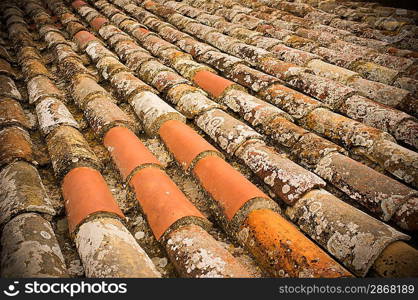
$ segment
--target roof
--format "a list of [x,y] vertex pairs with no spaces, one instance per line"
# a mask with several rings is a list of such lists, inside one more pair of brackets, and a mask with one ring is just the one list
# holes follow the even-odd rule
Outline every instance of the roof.
[[417,16],[417,11],[387,7],[374,3],[349,1],[189,0],[180,1],[104,0],[97,1],[26,0],[2,2],[0,67],[0,176],[1,275],[5,277],[224,277],[418,277],[418,253],[413,235],[418,229],[418,185]]

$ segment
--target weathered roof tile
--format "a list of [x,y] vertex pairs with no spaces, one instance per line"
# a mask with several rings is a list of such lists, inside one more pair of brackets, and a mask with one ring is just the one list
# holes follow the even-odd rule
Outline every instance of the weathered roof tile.
[[14,126],[10,126],[0,130],[0,166],[3,166],[17,160],[24,160],[30,162],[35,162],[35,155],[33,150],[33,146],[27,131],[19,127]]
[[102,165],[80,132],[72,127],[66,126],[60,126],[49,134],[47,139],[48,151],[51,158],[53,168],[57,178],[61,178],[74,168],[81,167],[92,167],[96,169],[101,169]]
[[29,130],[32,126],[26,116],[21,106],[18,102],[13,99],[8,98],[4,98],[0,100],[0,128],[16,125]]
[[20,93],[15,84],[14,80],[9,77],[4,75],[0,75],[0,96],[3,97],[8,98],[12,98],[21,101],[23,101],[22,97]]
[[47,194],[37,170],[30,164],[22,161],[18,161],[8,165],[0,173],[0,185],[2,188],[0,194],[0,211],[1,209],[0,225],[3,226],[15,216],[19,214],[32,212],[47,216],[54,216],[56,213]]
[[2,248],[2,254],[1,273],[2,277],[21,277],[25,278],[46,277],[68,277],[65,261],[60,248],[53,229],[50,223],[37,214],[33,213],[25,213],[17,216],[11,222],[7,223],[3,231],[1,242]]

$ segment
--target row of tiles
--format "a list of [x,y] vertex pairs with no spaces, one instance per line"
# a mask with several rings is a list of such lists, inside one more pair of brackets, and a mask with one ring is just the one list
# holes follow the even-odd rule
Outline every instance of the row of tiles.
[[[37,150],[30,137],[30,130],[35,129],[27,117],[21,105],[24,100],[16,85],[15,81],[19,74],[8,62],[11,58],[6,49],[2,48],[1,66],[6,66],[0,78],[0,146],[0,226],[2,230],[1,244],[2,248],[1,263],[1,277],[30,277],[34,275],[32,270],[37,270],[37,276],[66,276],[66,270],[64,259],[50,222],[56,212],[43,184],[37,169],[39,158],[37,154]],[[41,263],[43,254],[48,258],[48,264]]]
[[408,25],[416,25],[416,19],[418,15],[414,10],[399,9],[392,7],[387,7],[381,6],[377,3],[364,3],[368,7],[362,7],[360,2],[338,1],[326,1],[328,2],[318,3],[317,8],[328,13],[334,13],[345,19],[352,20],[350,21],[364,22],[377,29],[391,31],[397,31],[408,28]]
[[[286,1],[279,1],[283,4],[279,4],[275,1],[255,0],[257,1],[250,0],[242,2],[251,7],[256,7],[260,6],[260,3],[272,7],[276,7],[297,16],[302,19],[292,18],[293,21],[311,20],[320,24],[329,25],[334,28],[341,30],[350,32],[359,37],[364,38],[373,39],[384,42],[396,47],[403,49],[411,49],[417,51],[416,27],[414,24],[392,23],[390,19],[384,26],[394,26],[394,28],[378,29],[374,28],[365,22],[354,21],[341,17],[337,14],[324,12],[326,11],[328,5],[323,3],[322,11],[318,2],[317,9],[308,4],[296,3],[290,3]],[[415,11],[402,10],[405,12],[407,17],[413,18],[417,15]],[[395,16],[396,9],[392,8],[392,13],[389,13],[389,16]],[[402,30],[404,26],[406,30]]]
[[[382,45],[374,45],[377,41],[369,40],[356,43],[348,39],[350,34],[337,33],[330,27],[300,21],[296,23],[288,22],[290,14],[267,6],[259,7],[255,10],[243,6],[236,2],[228,0],[212,2],[196,1],[185,1],[180,4],[173,1],[166,1],[170,6],[174,6],[181,12],[201,20],[207,24],[240,37],[248,37],[251,32],[251,37],[257,38],[257,32],[271,38],[260,38],[250,42],[273,48],[272,45],[277,44],[277,40],[289,47],[299,49],[293,51],[295,58],[283,56],[284,58],[300,64],[319,57],[342,68],[334,67],[334,79],[342,81],[348,76],[359,75],[371,80],[387,84],[393,84],[397,86],[406,81],[414,82],[414,72],[415,51],[405,54],[406,50],[401,51],[402,55],[409,55],[409,58],[399,57],[381,53],[384,49]],[[186,7],[185,3],[193,6],[195,8]],[[410,73],[401,71],[410,69]],[[225,19],[236,24],[225,22]],[[243,26],[251,31],[243,30]],[[236,26],[241,23],[241,28]],[[295,54],[299,54],[299,60]],[[352,71],[344,70],[348,68]]]
[[[357,167],[361,170],[360,176],[380,176],[376,182],[382,183],[390,181],[395,185],[400,184],[384,176],[382,176],[363,165],[355,163],[354,161],[347,158],[341,160],[341,156],[336,156],[330,159],[336,163],[331,163],[334,174],[338,174],[338,180],[333,180],[333,176],[325,176],[325,173],[321,172],[321,168],[315,168],[323,158],[333,156],[328,154],[334,150],[338,151],[339,147],[319,137],[312,134],[307,135],[303,138],[307,131],[295,126],[276,110],[272,107],[250,95],[243,92],[234,90],[229,90],[233,83],[209,72],[200,72],[204,74],[203,80],[195,81],[200,78],[196,74],[194,81],[211,94],[216,93],[225,104],[234,111],[242,115],[245,120],[250,121],[251,125],[256,126],[261,124],[264,127],[271,130],[266,130],[274,140],[287,147],[292,148],[301,149],[301,152],[296,152],[304,165],[313,165],[315,172],[329,180],[334,184],[340,187],[346,186],[350,186],[353,191],[356,190],[356,195],[367,194],[360,192],[359,185],[351,180],[353,176],[346,176],[343,180],[344,184],[338,182],[344,172],[340,167],[352,166],[352,170]],[[292,90],[274,85],[278,88],[278,97],[286,97]],[[230,153],[234,153],[237,148],[237,144],[230,141],[223,146]],[[380,194],[383,190],[382,187],[375,186],[373,187],[368,187],[368,195],[372,189]],[[272,186],[277,185],[269,183],[272,174],[266,174],[262,177],[266,183]],[[288,195],[292,197],[284,197],[286,202],[291,203],[298,199],[293,195]],[[144,33],[134,29],[131,33],[137,37],[144,36]],[[155,54],[162,58],[166,55],[162,46],[162,51],[155,51]],[[150,33],[145,33],[145,37],[156,40]],[[105,26],[102,31],[107,31],[112,32],[109,26]],[[254,139],[255,133],[248,134],[248,128],[244,131]],[[253,165],[253,171],[257,172],[256,165],[250,163],[249,165]],[[277,192],[282,188],[283,184],[274,189]],[[188,72],[182,72],[181,68],[176,69],[187,76]],[[406,194],[414,195],[413,189]],[[215,140],[220,137],[210,134]],[[161,69],[167,68],[163,65],[159,64]],[[369,202],[375,202],[375,197],[372,195],[373,199]],[[341,188],[346,192],[350,194],[349,190]],[[283,197],[283,193],[278,192],[278,195]],[[300,101],[307,98],[298,97]],[[224,127],[221,132],[229,129]],[[185,41],[191,41],[186,36]],[[363,204],[369,201],[364,199]],[[202,123],[210,125],[207,121]],[[194,68],[199,67],[199,64],[194,66]],[[220,140],[225,140],[221,135]],[[234,139],[239,142],[242,139]],[[337,163],[339,157],[341,163]],[[174,61],[173,67],[177,66]],[[154,48],[149,48],[152,52]],[[155,63],[153,67],[158,67]],[[136,70],[141,72],[141,68]],[[323,147],[318,147],[321,143]],[[326,149],[330,151],[320,151]],[[134,69],[138,66],[133,65]],[[227,93],[223,94],[224,89]],[[325,170],[330,171],[328,167]],[[119,13],[114,16],[121,15]],[[361,178],[365,181],[365,177]]]
[[[288,84],[297,89],[316,97],[330,105],[332,109],[345,114],[354,119],[368,124],[391,133],[399,140],[407,139],[406,143],[413,145],[411,137],[417,135],[409,130],[416,126],[416,120],[410,116],[399,111],[390,109],[365,97],[394,106],[403,106],[414,113],[413,105],[416,101],[409,92],[404,91],[360,78],[359,74],[324,62],[314,55],[287,47],[282,44],[278,45],[279,40],[265,37],[252,30],[245,30],[245,20],[237,20],[238,24],[220,21],[215,15],[208,21],[210,15],[199,9],[172,1],[167,1],[166,5],[189,16],[195,16],[196,19],[221,31],[226,31],[230,35],[259,48],[246,49],[259,52],[256,56],[246,56],[239,52],[245,50],[233,45],[224,46],[223,50],[231,54],[239,56],[263,71],[284,80]],[[326,95],[316,93],[307,88],[307,79],[294,78],[297,72],[310,72],[316,75],[315,82],[322,82],[331,88],[339,91],[338,97],[339,101],[332,100]],[[365,114],[358,111],[352,99],[356,99],[355,103],[360,103],[364,106],[368,106],[370,110],[379,111],[385,110],[386,121],[390,119],[397,129],[404,128],[410,128],[404,136],[386,127],[388,123],[378,118],[373,121],[365,118]],[[205,27],[197,26],[188,21],[187,26],[196,26],[188,31],[207,41],[212,42],[211,37],[203,37]],[[279,64],[277,59],[284,59],[288,65]],[[238,39],[226,39],[228,43],[237,43]],[[257,83],[258,89],[262,89],[265,85]],[[303,58],[301,62],[295,61],[295,57]],[[411,122],[409,125],[405,124],[406,119]],[[299,65],[308,67],[298,69]],[[270,50],[262,52],[260,48]],[[247,84],[256,85],[252,81]],[[401,122],[393,120],[401,118]],[[330,80],[324,81],[323,76]],[[291,68],[292,72],[285,72]],[[233,47],[240,48],[234,51]],[[263,61],[254,62],[254,59]],[[388,103],[398,98],[395,102]],[[182,27],[187,25],[183,22]],[[236,20],[237,15],[232,19]],[[231,74],[232,77],[238,74]],[[296,66],[291,64],[296,62]],[[352,88],[347,88],[347,84]],[[359,94],[353,97],[355,93]],[[343,102],[345,97],[347,101]]]

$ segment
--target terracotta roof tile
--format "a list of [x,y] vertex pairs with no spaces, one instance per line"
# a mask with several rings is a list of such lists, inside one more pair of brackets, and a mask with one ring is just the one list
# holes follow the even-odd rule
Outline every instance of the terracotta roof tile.
[[291,205],[297,202],[299,198],[307,192],[313,189],[325,186],[325,182],[317,176],[310,172],[283,156],[274,151],[274,149],[266,146],[261,141],[250,141],[243,145],[238,154],[239,158],[246,162],[253,172],[257,174],[282,200]]
[[85,106],[84,111],[85,116],[95,134],[100,137],[104,136],[107,131],[112,128],[118,126],[123,126],[135,130],[136,125],[132,119],[115,104],[108,99],[104,97],[97,97],[88,102]]
[[25,61],[22,65],[22,71],[25,77],[29,80],[35,77],[40,75],[53,79],[53,77],[51,73],[46,69],[43,63],[36,58],[37,59],[25,59]]
[[[162,276],[143,249],[138,245],[135,239],[122,223],[118,219],[107,217],[102,217],[86,221],[81,225],[75,238],[75,242],[79,251],[80,257],[83,264],[86,276],[95,278],[118,277],[157,278]],[[98,243],[92,243],[97,237]]]
[[[2,246],[2,276],[7,277],[24,277],[28,278],[45,277],[69,277],[66,269],[65,262],[53,229],[50,223],[37,214],[33,213],[23,213],[8,222],[3,230],[1,242]],[[34,259],[29,255],[23,258],[20,253],[31,253],[40,257],[44,259]]]
[[167,104],[160,98],[154,94],[148,91],[144,91],[137,94],[132,98],[131,103],[135,111],[142,121],[144,129],[148,134],[152,135],[156,135],[164,122],[168,120],[177,120],[185,122],[185,117],[171,107]]
[[7,76],[1,75],[0,76],[0,96],[3,97],[8,98],[12,98],[19,101],[23,101],[22,97],[20,93],[15,84],[14,80]]
[[0,166],[3,166],[12,162],[16,160],[25,160],[29,162],[35,162],[35,156],[33,146],[28,132],[22,128],[14,126],[3,128],[0,131]]
[[60,126],[71,126],[77,129],[80,127],[66,107],[59,99],[52,97],[48,97],[39,102],[36,107],[36,111],[38,119],[40,130],[44,136],[48,136],[54,129]]
[[60,126],[49,134],[47,139],[48,149],[56,177],[60,178],[66,175],[72,168],[84,166],[87,167],[92,167],[100,170],[102,166],[96,156],[89,146],[81,133],[72,127],[64,126]]
[[140,204],[146,216],[152,230],[156,238],[160,239],[163,234],[176,222],[182,218],[203,218],[203,216],[184,195],[165,173],[161,169],[153,167],[146,167],[137,171],[130,181],[130,184],[135,191],[136,197]]
[[[180,228],[171,232],[166,239],[165,248],[170,259],[175,262],[176,268],[182,277],[215,278],[225,278],[238,277],[240,278],[251,277],[247,270],[235,260],[227,250],[219,245],[208,233],[199,227],[191,224]],[[196,267],[194,261],[198,261],[197,266],[204,264],[204,268]],[[206,256],[210,257],[209,261]],[[205,248],[205,251],[200,250]]]
[[136,171],[145,166],[150,165],[163,166],[147,149],[139,140],[132,131],[124,127],[114,127],[107,132],[104,138],[104,144],[109,151],[122,175],[124,179],[129,181],[134,173]]
[[15,216],[19,214],[32,212],[47,216],[54,216],[56,212],[52,205],[50,200],[42,183],[39,175],[35,167],[28,163],[22,161],[18,161],[10,164],[0,172],[0,185],[2,186],[2,190],[0,193],[0,206],[1,214],[0,223],[2,227]]
[[29,100],[29,104],[35,104],[44,99],[48,97],[55,97],[59,99],[63,99],[64,97],[63,93],[59,90],[57,88],[53,82],[48,78],[42,75],[31,78],[28,82]]
[[[272,270],[272,274],[277,277],[285,277],[286,275],[290,277],[351,277],[351,274],[341,267],[330,257],[322,251],[318,251],[315,245],[309,240],[305,240],[299,231],[290,223],[283,218],[269,210],[257,210],[250,213],[249,217],[238,233],[238,238],[251,248],[258,244],[255,254],[261,264],[269,266]],[[277,241],[285,242],[287,247],[276,247]],[[288,240],[291,235],[292,241]]]
[[201,128],[214,140],[218,142],[221,148],[231,155],[239,148],[241,144],[247,140],[256,138],[261,139],[261,135],[251,128],[238,120],[232,118],[226,113],[218,109],[214,109],[201,114],[196,120],[197,125]]
[[109,93],[105,89],[99,85],[97,85],[96,81],[89,76],[79,76],[74,78],[72,83],[73,97],[78,106],[83,107],[91,100],[97,97],[110,97]]
[[5,60],[0,58],[0,74],[3,74],[7,76],[11,77],[15,79],[16,78],[16,74],[14,70],[12,68],[8,61]]

